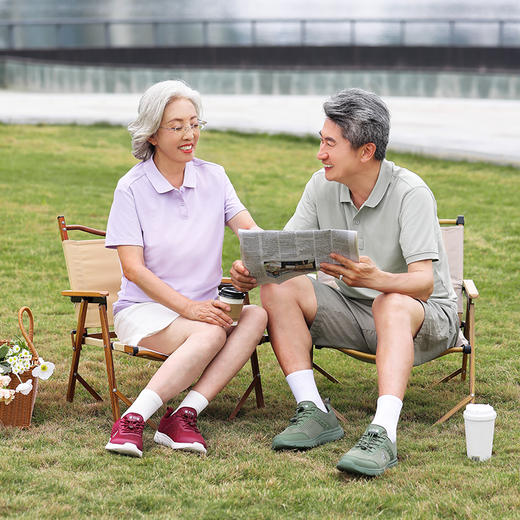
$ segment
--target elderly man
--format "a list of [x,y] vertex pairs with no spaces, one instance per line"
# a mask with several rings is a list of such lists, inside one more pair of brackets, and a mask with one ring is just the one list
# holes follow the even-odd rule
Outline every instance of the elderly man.
[[[338,254],[330,254],[335,263],[321,263],[320,270],[338,279],[336,288],[306,276],[299,276],[279,285],[269,284],[261,287],[261,298],[269,318],[268,330],[274,351],[297,403],[296,412],[288,427],[273,439],[273,449],[304,449],[342,438],[343,431],[328,403],[324,403],[315,384],[312,368],[311,351],[313,344],[351,348],[376,354],[379,396],[374,418],[356,445],[341,458],[337,466],[339,470],[377,476],[397,463],[396,431],[405,391],[412,366],[429,360],[456,341],[458,320],[455,294],[450,281],[448,266],[437,218],[436,201],[431,191],[419,176],[385,159],[389,130],[389,112],[383,101],[375,94],[358,89],[349,89],[340,92],[323,104],[326,118],[320,133],[321,143],[317,157],[324,165],[310,179],[293,216],[285,226],[286,230],[317,229],[348,229],[357,231],[360,256],[358,264]],[[231,272],[235,285],[245,291],[257,284],[240,261],[235,261]]]

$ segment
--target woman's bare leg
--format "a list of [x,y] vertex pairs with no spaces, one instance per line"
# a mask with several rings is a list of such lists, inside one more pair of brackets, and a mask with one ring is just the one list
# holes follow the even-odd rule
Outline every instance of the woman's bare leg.
[[165,403],[188,387],[202,374],[202,376],[193,389],[202,394],[210,402],[244,365],[250,357],[265,329],[268,315],[262,308],[255,306],[247,306],[243,309],[238,325],[232,329],[228,337],[222,327],[179,317],[165,329],[140,341],[139,345],[171,355],[154,374],[146,387],[157,393]]
[[166,402],[191,385],[200,375],[226,342],[227,336],[226,332],[222,327],[198,321],[189,320],[179,316],[174,322],[161,331],[140,341],[140,345],[169,355],[168,359],[161,365],[146,387],[154,391],[161,397],[162,401]]
[[215,397],[247,362],[257,345],[265,330],[267,322],[267,313],[261,307],[253,306],[245,306],[242,311],[238,325],[231,331],[225,344],[207,367],[193,389],[205,396],[210,401]]

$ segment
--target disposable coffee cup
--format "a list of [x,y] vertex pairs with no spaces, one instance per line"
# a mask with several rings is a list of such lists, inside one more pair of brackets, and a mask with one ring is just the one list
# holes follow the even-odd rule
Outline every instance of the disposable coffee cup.
[[220,289],[219,294],[219,300],[224,303],[228,304],[232,309],[227,313],[233,321],[232,325],[234,326],[237,325],[243,306],[245,294],[231,286],[227,286]]
[[468,458],[477,461],[485,461],[491,457],[492,451],[496,413],[492,406],[487,404],[468,404],[463,414],[465,425],[466,445]]

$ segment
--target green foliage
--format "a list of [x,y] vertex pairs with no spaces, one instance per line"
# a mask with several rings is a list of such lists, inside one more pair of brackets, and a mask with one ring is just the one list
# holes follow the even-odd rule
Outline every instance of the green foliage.
[[[55,216],[65,214],[67,221],[104,229],[116,181],[133,165],[128,134],[121,128],[105,126],[0,126],[0,288],[0,338],[12,338],[17,332],[16,310],[23,305],[30,305],[35,317],[35,345],[41,356],[57,363],[53,379],[40,387],[30,430],[0,428],[1,455],[0,460],[0,510],[3,518],[207,518],[260,519],[283,518],[517,518],[520,502],[518,495],[520,438],[518,424],[520,307],[518,303],[520,248],[519,170],[480,163],[455,163],[416,156],[391,154],[390,159],[420,174],[437,195],[439,217],[466,216],[466,277],[474,279],[480,292],[477,309],[477,400],[492,404],[498,413],[493,456],[487,463],[474,463],[465,456],[464,429],[461,412],[440,427],[431,424],[459,400],[466,389],[458,380],[432,387],[430,383],[456,368],[455,355],[414,369],[406,397],[398,437],[399,465],[381,478],[368,479],[339,474],[334,465],[359,437],[372,417],[377,394],[375,369],[332,351],[317,351],[315,359],[343,382],[338,386],[317,375],[318,388],[349,421],[344,439],[307,452],[274,453],[270,448],[271,438],[285,427],[294,410],[293,400],[269,345],[258,348],[267,409],[256,410],[251,398],[235,422],[226,419],[250,380],[247,365],[202,414],[199,425],[209,444],[208,458],[173,452],[153,444],[151,429],[145,429],[143,460],[111,455],[104,450],[112,422],[108,400],[98,404],[79,386],[73,404],[65,401],[71,350],[68,332],[75,324],[70,302],[59,293],[69,287]],[[269,229],[280,229],[290,217],[312,172],[321,167],[316,158],[317,140],[280,136],[208,132],[201,139],[197,156],[224,165],[238,193],[260,226]],[[155,371],[155,363],[116,356],[119,383],[131,395],[136,395]],[[107,392],[102,351],[95,348],[85,348],[79,372],[105,397]],[[238,255],[237,238],[226,232],[223,263],[225,273]]]

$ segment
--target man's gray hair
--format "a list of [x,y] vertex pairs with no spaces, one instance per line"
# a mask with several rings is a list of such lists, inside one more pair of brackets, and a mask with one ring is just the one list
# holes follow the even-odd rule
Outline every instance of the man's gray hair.
[[161,122],[165,108],[169,103],[177,99],[184,98],[192,102],[197,113],[197,117],[201,117],[202,107],[199,91],[194,90],[181,80],[168,80],[154,84],[146,90],[140,100],[138,108],[138,117],[128,125],[128,131],[130,132],[132,140],[132,153],[137,159],[146,160],[152,156],[155,147],[147,140],[157,132]]
[[355,150],[367,143],[374,143],[376,147],[374,158],[379,161],[384,160],[389,137],[390,121],[389,110],[381,98],[375,94],[358,88],[350,88],[337,93],[325,102],[323,106],[326,116],[341,128],[343,137],[349,141]]

